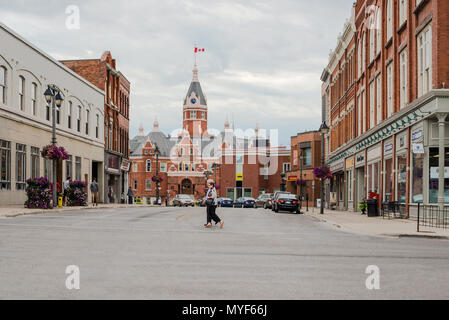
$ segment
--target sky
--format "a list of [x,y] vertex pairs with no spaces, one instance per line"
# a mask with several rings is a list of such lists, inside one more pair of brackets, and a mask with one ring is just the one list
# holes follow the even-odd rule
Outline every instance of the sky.
[[[208,101],[208,127],[222,130],[226,119],[244,131],[259,126],[262,130],[278,129],[279,144],[290,146],[290,137],[300,132],[318,129],[321,123],[321,74],[328,62],[330,49],[334,49],[345,22],[350,16],[353,0],[147,0],[72,1],[58,0],[0,0],[0,21],[42,50],[59,60],[100,58],[104,51],[109,51],[116,60],[116,67],[131,81],[130,112],[130,137],[135,137],[141,123],[147,133],[152,129],[154,120],[158,120],[160,129],[168,134],[182,127],[182,104],[192,78],[195,44],[206,51],[198,56],[199,80]],[[73,5],[79,12],[79,28],[73,28],[77,20]]]

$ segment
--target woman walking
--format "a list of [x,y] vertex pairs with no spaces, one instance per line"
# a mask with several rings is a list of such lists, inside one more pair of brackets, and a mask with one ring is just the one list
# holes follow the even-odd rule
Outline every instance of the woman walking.
[[216,211],[217,203],[217,193],[215,187],[215,183],[212,179],[207,181],[208,189],[206,196],[207,218],[207,224],[205,224],[206,229],[207,228],[211,228],[212,226],[212,220],[214,220],[215,224],[221,223],[220,224],[220,228],[223,228],[224,222],[217,215],[215,211]]

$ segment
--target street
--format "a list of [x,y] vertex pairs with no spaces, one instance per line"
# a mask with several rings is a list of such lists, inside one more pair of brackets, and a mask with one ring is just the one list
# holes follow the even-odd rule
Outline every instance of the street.
[[[205,229],[205,208],[183,208],[162,207],[158,208],[130,208],[68,211],[56,214],[27,215],[14,218],[0,218],[0,299],[403,299],[449,299],[449,241],[443,240],[384,238],[351,234],[332,228],[310,216],[285,213],[275,213],[270,210],[218,208],[217,213],[225,221],[224,228]],[[80,290],[66,289],[66,268],[70,265],[78,265],[80,273]],[[368,290],[365,283],[369,275],[365,271],[369,265],[378,266],[380,273],[380,290]]]

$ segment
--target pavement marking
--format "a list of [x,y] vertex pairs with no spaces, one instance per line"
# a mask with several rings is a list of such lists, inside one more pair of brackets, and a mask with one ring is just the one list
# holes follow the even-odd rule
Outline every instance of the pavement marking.
[[193,212],[191,212],[187,214],[180,216],[176,218],[177,221],[181,220],[187,217],[197,213],[202,213],[204,212],[195,211]]

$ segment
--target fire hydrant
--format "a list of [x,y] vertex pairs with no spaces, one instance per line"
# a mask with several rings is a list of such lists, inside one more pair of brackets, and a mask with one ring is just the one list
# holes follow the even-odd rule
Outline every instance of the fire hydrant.
[[58,207],[62,207],[63,203],[63,197],[60,195],[58,195]]

